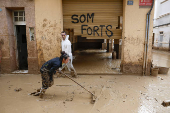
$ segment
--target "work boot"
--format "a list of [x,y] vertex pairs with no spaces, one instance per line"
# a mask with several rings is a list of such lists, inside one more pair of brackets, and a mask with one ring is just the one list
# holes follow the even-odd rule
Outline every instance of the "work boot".
[[39,96],[40,94],[40,92],[36,92],[32,95],[35,96]]
[[36,92],[40,92],[41,88],[40,88],[36,90],[38,91]]
[[46,89],[41,88],[39,96],[41,97],[39,98],[43,98],[43,97],[45,93]]
[[35,92],[31,93],[31,95],[35,96],[39,96],[40,94],[41,88],[37,89],[37,92]]

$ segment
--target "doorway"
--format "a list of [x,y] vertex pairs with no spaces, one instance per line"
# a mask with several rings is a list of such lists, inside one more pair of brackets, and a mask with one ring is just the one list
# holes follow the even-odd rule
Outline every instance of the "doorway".
[[[120,72],[120,67],[121,59],[118,57],[120,53],[120,41],[119,41],[122,37],[122,24],[123,18],[122,20],[123,12],[123,0],[83,0],[79,1],[75,0],[63,0],[63,28],[67,35],[69,35],[69,39],[72,44],[73,56],[73,64],[78,74],[106,74],[104,73],[111,74],[119,74]],[[117,59],[116,57],[112,57],[112,55],[117,56]],[[113,52],[113,46],[114,44],[114,51],[116,52]],[[113,43],[113,39],[115,39],[115,42]]]
[[18,60],[18,66],[19,70],[28,70],[28,63],[27,59],[28,55],[27,50],[27,45],[26,30],[26,25],[16,25],[16,29],[17,39],[17,46],[18,54],[17,52]]

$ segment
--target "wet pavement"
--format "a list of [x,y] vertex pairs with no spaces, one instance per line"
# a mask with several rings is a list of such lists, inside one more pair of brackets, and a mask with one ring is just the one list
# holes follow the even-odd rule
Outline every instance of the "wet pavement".
[[159,66],[166,67],[170,67],[170,52],[168,51],[162,51],[156,50],[152,50],[152,54],[153,64]]
[[[91,99],[91,95],[83,89],[73,82],[67,78],[59,78],[55,75],[54,81],[54,85],[48,89],[43,99],[33,96],[27,94],[34,92],[37,88],[41,87],[41,75],[21,74],[4,74],[0,76],[0,113],[169,113],[170,107],[164,107],[160,104],[165,100],[170,100],[170,90],[169,92],[170,84],[170,72],[166,75],[159,75],[156,77],[151,76],[129,75],[89,75],[82,75],[75,79],[78,82],[84,86],[91,91],[95,91],[95,95],[98,97],[94,105],[90,103]],[[163,54],[162,52],[158,51],[153,51],[153,62],[161,66],[168,66],[170,65],[164,61],[169,61],[168,57],[170,56],[168,52]],[[19,88],[20,90],[15,91]],[[156,60],[159,59],[159,61]]]
[[[74,55],[75,59],[73,60],[73,64],[77,72],[77,73],[82,74],[121,74],[120,69],[121,59],[112,60],[112,53],[105,52],[107,51],[105,50],[84,50],[82,51],[75,51]],[[170,52],[166,51],[152,50],[152,57],[153,63],[155,66],[170,67]]]
[[119,59],[113,60],[112,57],[112,53],[105,52],[107,51],[105,50],[84,50],[82,51],[75,51],[74,53],[75,59],[73,60],[73,64],[77,72],[77,73],[82,74],[106,74],[104,73],[111,74],[121,74],[120,71],[120,66],[121,60]]
[[[91,95],[72,81],[66,78],[54,78],[54,85],[48,89],[43,99],[34,96],[28,95],[28,94],[37,90],[35,89],[41,87],[41,79],[40,75],[18,74],[9,74],[11,75],[4,74],[6,75],[1,75],[0,80],[0,113],[61,113],[169,113],[170,107],[164,107],[161,105],[162,101],[170,99],[169,94],[170,96],[169,86],[170,88],[170,76],[164,75],[160,75],[157,77],[148,76],[130,75],[107,75],[103,76],[97,75],[82,75],[75,79],[78,82],[84,86],[91,91],[95,91],[95,94],[97,97],[95,104],[91,104]],[[15,89],[22,89],[18,91]]]

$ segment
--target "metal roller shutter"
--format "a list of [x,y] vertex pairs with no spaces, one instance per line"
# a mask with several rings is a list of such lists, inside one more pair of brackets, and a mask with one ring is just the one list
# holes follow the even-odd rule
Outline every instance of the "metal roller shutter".
[[119,24],[117,23],[119,22],[118,18],[123,15],[123,0],[63,0],[63,9],[64,29],[74,29],[74,35],[80,35],[83,37],[87,37],[87,39],[120,39],[122,35],[122,29],[115,29],[117,28]]

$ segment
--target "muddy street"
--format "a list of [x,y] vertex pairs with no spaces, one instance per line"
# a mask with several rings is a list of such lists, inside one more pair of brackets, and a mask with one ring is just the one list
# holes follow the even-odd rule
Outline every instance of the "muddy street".
[[[131,75],[81,75],[77,78],[75,80],[85,87],[91,91],[94,91],[97,98],[95,103],[91,105],[91,95],[79,86],[67,78],[60,77],[58,78],[55,74],[54,81],[54,85],[47,90],[45,95],[43,99],[28,94],[36,91],[36,89],[41,87],[41,76],[38,74],[1,74],[0,79],[0,101],[1,99],[0,108],[0,113],[62,113],[122,113],[169,113],[170,107],[164,107],[160,104],[165,100],[170,100],[170,94],[169,90],[170,84],[170,72],[166,75],[160,75],[160,74],[156,77],[151,76]],[[166,52],[153,51],[153,63],[162,66],[169,66],[169,60],[170,54]]]
[[[0,80],[0,101],[1,99],[0,108],[0,113],[10,113],[14,112],[19,113],[76,113],[114,113],[112,112],[119,113],[164,113],[168,113],[170,109],[169,107],[164,107],[160,104],[165,100],[169,100],[170,91],[169,93],[170,82],[169,84],[170,76],[160,75],[157,77],[146,76],[130,75],[99,76],[97,75],[91,76],[83,75],[76,79],[76,80],[84,86],[91,91],[95,91],[97,99],[94,105],[90,103],[91,99],[91,95],[83,89],[68,79],[66,78],[55,78],[55,82],[53,86],[47,90],[46,94],[43,99],[33,96],[27,94],[31,93],[41,86],[40,75],[30,75],[15,74],[10,75],[1,75]],[[18,91],[15,89],[22,89]]]
[[81,74],[85,73],[84,74],[88,73],[89,74],[96,74],[100,73],[105,74],[105,73],[110,74],[120,74],[120,65],[121,61],[122,60],[118,59],[113,60],[112,57],[112,53],[110,52],[106,52],[106,50],[97,50],[93,49],[91,50],[87,50],[77,51],[74,53],[75,59],[73,60],[73,64],[75,68],[77,71],[77,73]]
[[152,50],[152,54],[153,64],[159,66],[166,67],[170,67],[170,53],[168,51],[164,51]]

